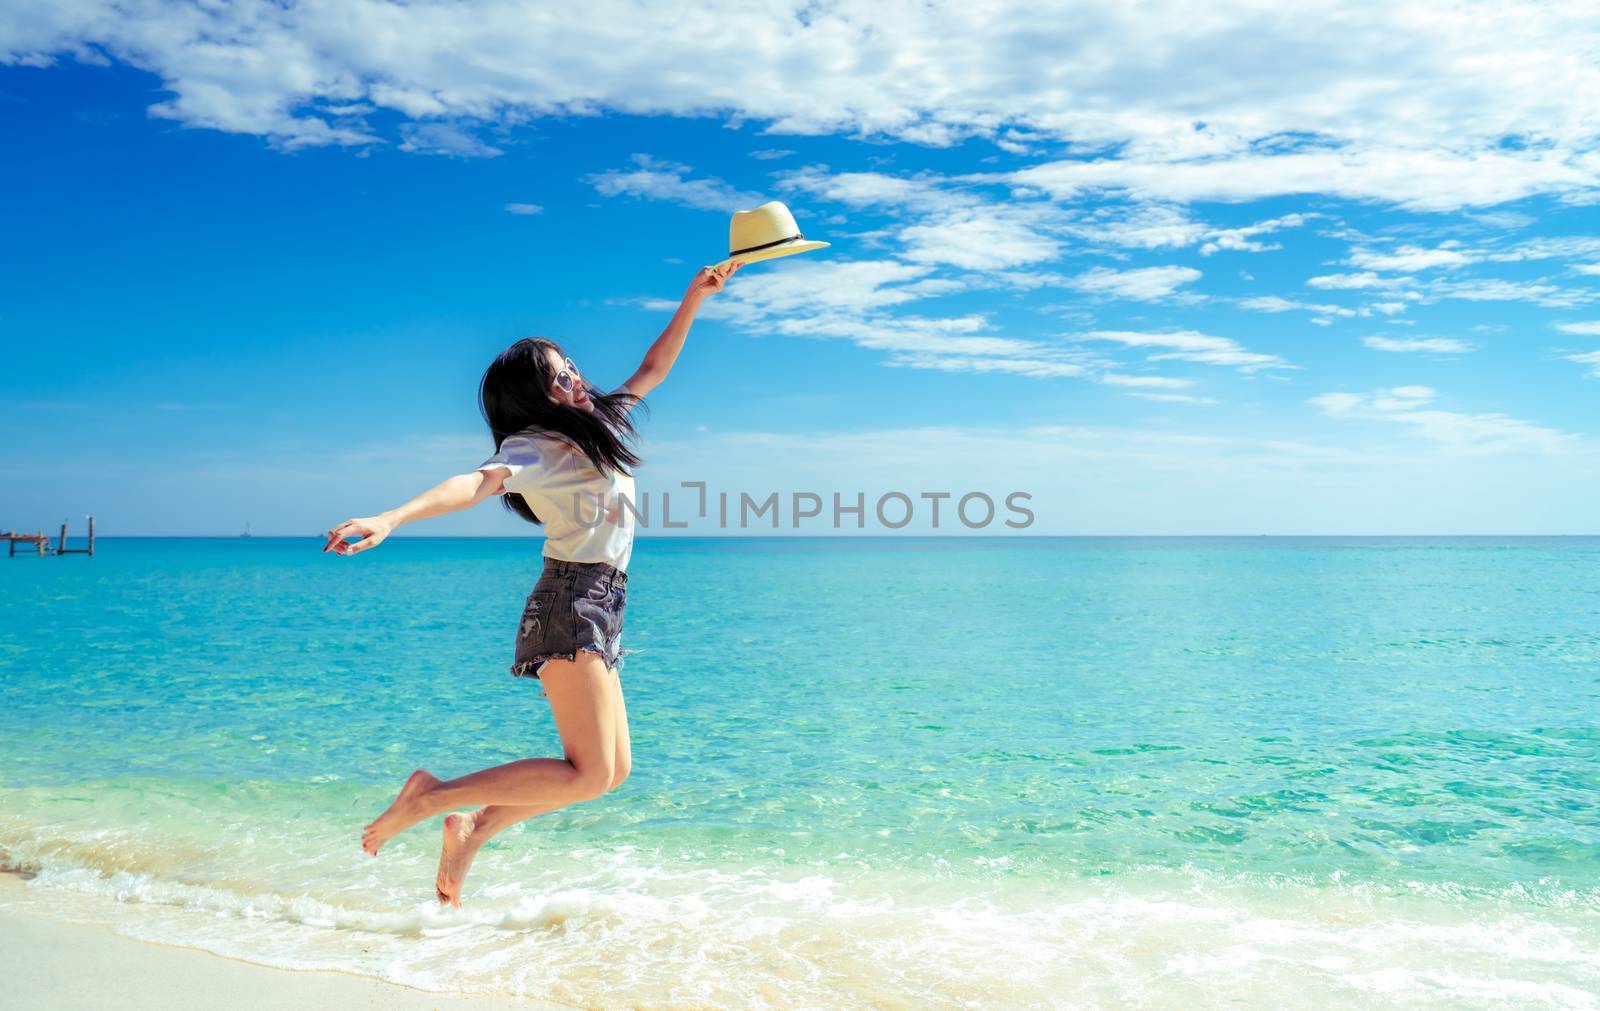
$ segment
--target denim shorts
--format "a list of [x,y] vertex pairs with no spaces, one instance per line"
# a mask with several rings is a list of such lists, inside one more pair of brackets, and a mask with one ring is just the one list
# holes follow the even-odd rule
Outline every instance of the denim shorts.
[[516,637],[514,660],[509,671],[516,676],[537,678],[544,661],[554,658],[576,659],[578,650],[600,653],[608,669],[621,666],[621,636],[626,598],[627,575],[606,562],[585,563],[546,558],[544,570],[526,601]]

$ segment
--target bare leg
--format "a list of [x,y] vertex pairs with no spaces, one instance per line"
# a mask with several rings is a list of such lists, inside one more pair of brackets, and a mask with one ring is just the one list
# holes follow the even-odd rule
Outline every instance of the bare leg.
[[444,821],[442,849],[436,883],[436,895],[440,902],[460,907],[460,896],[465,877],[477,853],[490,838],[510,825],[567,805],[553,804],[522,806],[488,806],[473,812],[448,814]]
[[568,757],[520,759],[443,782],[424,770],[415,770],[390,807],[364,829],[362,848],[374,856],[390,837],[429,817],[467,806],[490,805],[557,807],[598,796],[610,787],[616,768],[616,738],[611,695],[616,681],[599,654],[580,650],[575,661],[552,659],[539,671]]
[[[472,814],[474,843],[479,847],[496,833],[511,825],[562,806],[557,804],[513,805],[494,804],[487,806]],[[631,743],[624,699],[618,674],[614,667],[608,670],[614,690],[611,696],[613,725],[616,747],[613,765],[613,777],[606,790],[614,789],[626,779],[631,770]]]
[[[558,804],[538,805],[488,805],[472,813],[448,815],[445,819],[439,868],[436,880],[436,895],[441,903],[448,903],[459,908],[461,891],[465,877],[477,852],[490,838],[511,825],[562,806]],[[631,752],[624,701],[616,671],[611,669],[615,690],[612,696],[617,748],[613,779],[608,788],[614,788],[626,778],[631,768]]]
[[580,769],[568,759],[535,758],[524,759],[485,769],[454,780],[441,781],[424,770],[414,772],[392,805],[364,830],[362,848],[375,856],[382,844],[395,834],[437,814],[478,803],[533,803],[546,811],[600,795],[609,781],[609,768],[604,779]]

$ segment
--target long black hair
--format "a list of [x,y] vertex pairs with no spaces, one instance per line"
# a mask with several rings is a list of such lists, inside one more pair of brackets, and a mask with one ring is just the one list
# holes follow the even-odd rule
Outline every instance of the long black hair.
[[[624,440],[637,440],[637,432],[629,419],[627,410],[641,399],[630,393],[602,393],[584,380],[582,386],[594,409],[592,413],[551,399],[549,393],[555,378],[547,353],[552,350],[563,359],[567,356],[558,343],[544,338],[529,337],[517,341],[491,361],[480,382],[479,397],[480,410],[491,431],[497,453],[508,436],[530,431],[564,438],[583,453],[600,472],[624,472],[643,463]],[[541,523],[522,495],[508,491],[501,496],[504,507],[531,523]]]

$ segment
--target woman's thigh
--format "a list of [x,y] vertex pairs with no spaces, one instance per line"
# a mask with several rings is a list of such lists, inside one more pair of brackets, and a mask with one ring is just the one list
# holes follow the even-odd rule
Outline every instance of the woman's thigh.
[[626,777],[631,768],[631,745],[625,701],[618,672],[612,668],[612,706],[615,740],[615,758],[614,779],[619,780]]
[[616,767],[617,737],[614,696],[619,692],[617,677],[606,667],[603,657],[593,652],[579,651],[575,660],[556,658],[546,661],[539,671],[539,678],[551,706],[567,759],[583,774],[609,784]]

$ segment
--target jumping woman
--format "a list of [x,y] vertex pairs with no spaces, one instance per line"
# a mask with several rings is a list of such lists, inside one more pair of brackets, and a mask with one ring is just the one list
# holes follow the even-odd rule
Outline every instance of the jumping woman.
[[700,270],[672,319],[625,384],[606,394],[588,383],[570,357],[553,340],[521,339],[491,362],[480,383],[480,406],[497,451],[473,472],[452,477],[394,509],[374,517],[350,519],[330,530],[324,551],[352,556],[375,547],[402,524],[471,507],[494,495],[522,519],[545,526],[544,569],[528,597],[516,636],[511,674],[538,679],[550,703],[566,757],[526,758],[443,781],[422,769],[412,773],[391,805],[364,829],[361,847],[374,856],[390,837],[434,815],[474,807],[445,817],[436,886],[437,900],[459,907],[462,885],[474,855],[490,837],[519,821],[603,794],[624,781],[632,767],[628,723],[618,671],[628,566],[634,534],[634,481],[629,469],[641,462],[625,442],[638,438],[627,414],[640,399],[664,380],[679,354],[702,299],[717,292],[742,263],[738,261]]

